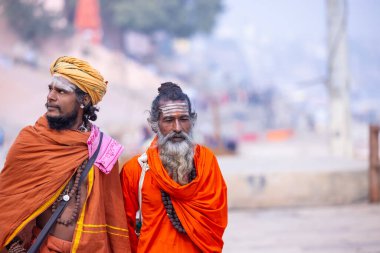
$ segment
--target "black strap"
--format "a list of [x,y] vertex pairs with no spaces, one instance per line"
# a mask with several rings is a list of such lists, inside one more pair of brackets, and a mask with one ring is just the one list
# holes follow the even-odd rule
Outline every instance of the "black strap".
[[[64,201],[62,200],[56,210],[52,215],[41,231],[33,244],[28,251],[28,253],[33,253],[37,252],[45,239],[50,230],[67,205],[69,201]],[[79,185],[81,185],[81,184],[86,177],[89,171],[96,159],[100,149],[102,142],[103,134],[104,133],[100,132],[100,140],[97,149],[93,155],[89,160],[87,163],[85,168],[80,178]]]

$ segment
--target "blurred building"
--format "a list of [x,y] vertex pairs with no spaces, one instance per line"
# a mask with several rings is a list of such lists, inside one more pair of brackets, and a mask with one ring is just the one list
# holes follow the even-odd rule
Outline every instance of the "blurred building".
[[101,43],[102,39],[102,25],[100,13],[100,9],[98,0],[78,0],[77,2],[75,15],[74,24],[76,31],[84,40],[97,44]]

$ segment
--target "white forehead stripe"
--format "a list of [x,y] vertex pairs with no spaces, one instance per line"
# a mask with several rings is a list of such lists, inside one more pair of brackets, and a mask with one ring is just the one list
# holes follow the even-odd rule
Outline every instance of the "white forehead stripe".
[[172,103],[163,105],[159,107],[159,110],[162,112],[163,116],[167,116],[173,113],[177,113],[186,114],[188,115],[189,111],[188,106],[186,102],[179,102],[177,103]]
[[53,75],[52,85],[60,89],[64,90],[68,92],[74,92],[76,88],[76,86],[72,84],[67,82],[67,83],[62,82],[58,77],[58,75]]

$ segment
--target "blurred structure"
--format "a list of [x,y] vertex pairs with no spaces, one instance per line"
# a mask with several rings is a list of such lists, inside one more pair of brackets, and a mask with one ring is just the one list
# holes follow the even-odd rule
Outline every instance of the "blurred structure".
[[347,55],[346,27],[347,23],[347,0],[327,0],[328,38],[328,78],[327,82],[330,98],[330,133],[332,153],[336,155],[352,155],[351,131],[351,118],[349,98],[349,81]]
[[380,126],[376,125],[371,125],[369,128],[369,133],[370,131],[369,138],[370,138],[369,143],[370,148],[369,161],[369,201],[373,203],[377,203],[380,202],[380,171],[379,148],[379,136]]
[[80,36],[86,41],[91,42],[95,44],[100,44],[102,37],[102,25],[100,13],[100,9],[98,0],[78,0],[77,3],[74,23],[75,27]]

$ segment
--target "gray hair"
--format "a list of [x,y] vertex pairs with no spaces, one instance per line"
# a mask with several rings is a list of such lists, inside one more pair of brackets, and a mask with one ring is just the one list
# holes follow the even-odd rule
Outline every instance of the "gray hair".
[[159,93],[153,101],[151,106],[150,117],[147,119],[153,131],[156,133],[158,132],[158,122],[160,114],[159,105],[160,101],[186,101],[189,109],[189,115],[193,126],[196,122],[197,114],[192,110],[192,106],[189,98],[182,90],[177,84],[170,82],[165,82],[167,83],[162,83],[158,90]]

